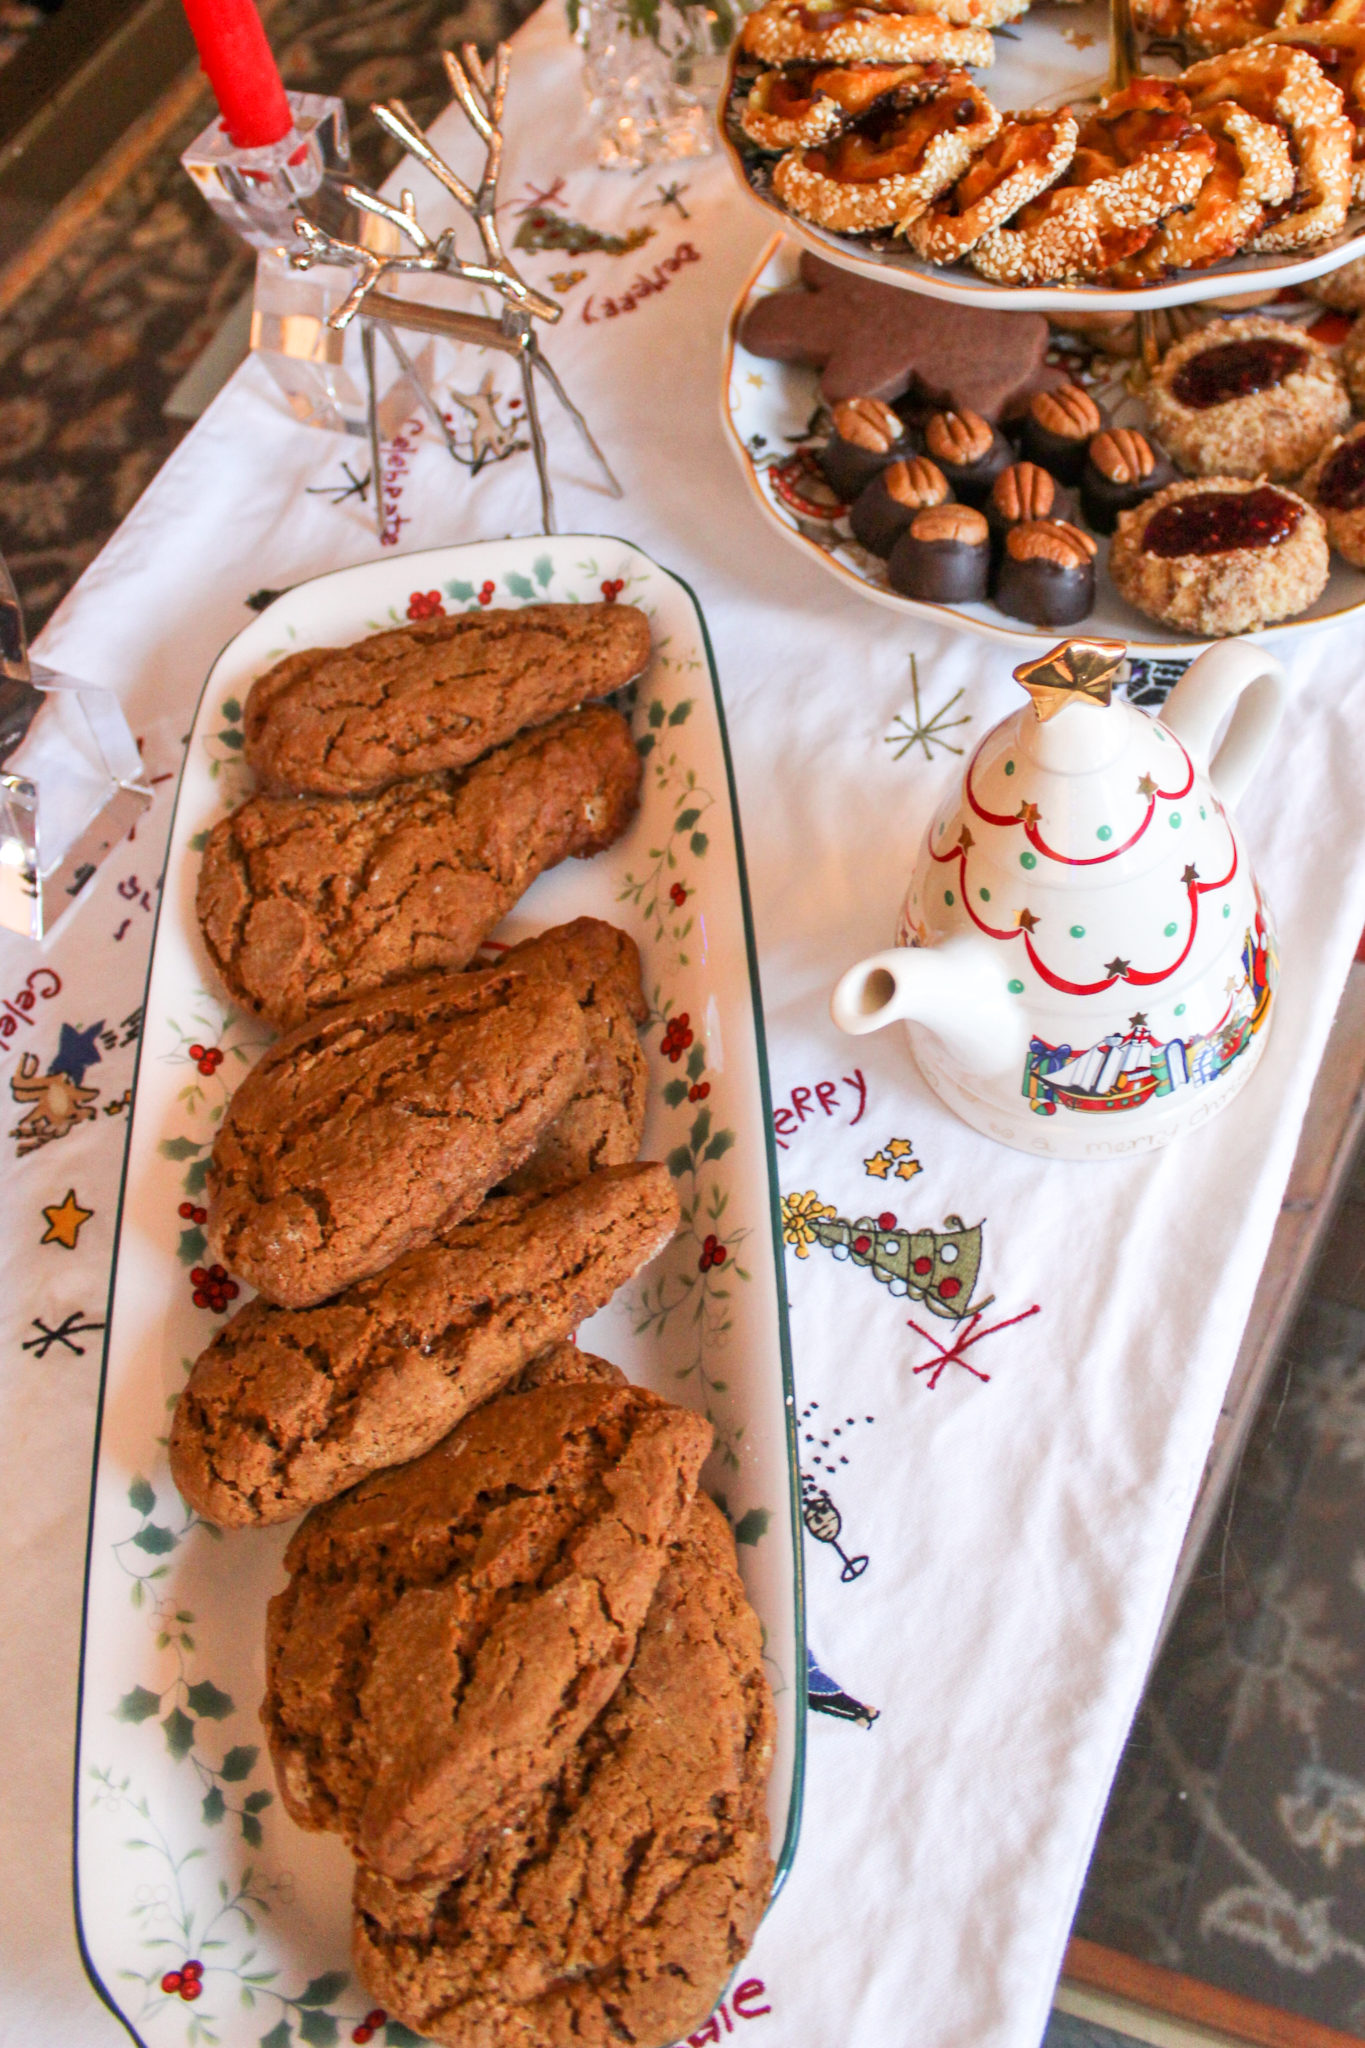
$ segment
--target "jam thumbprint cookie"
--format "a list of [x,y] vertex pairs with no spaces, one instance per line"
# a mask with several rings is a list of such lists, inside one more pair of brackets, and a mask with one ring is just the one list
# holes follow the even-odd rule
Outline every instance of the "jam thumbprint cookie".
[[1350,422],[1350,404],[1345,379],[1324,346],[1305,332],[1264,315],[1253,314],[1215,324],[1182,340],[1166,353],[1145,394],[1153,424],[1174,459],[1189,473],[1227,477],[1286,479],[1298,475],[1330,439]]
[[1313,603],[1326,584],[1329,568],[1328,540],[1322,517],[1304,498],[1281,486],[1226,476],[1175,482],[1132,511],[1120,514],[1109,558],[1110,575],[1122,596],[1147,615],[1200,636],[1217,637],[1247,632],[1300,613]]

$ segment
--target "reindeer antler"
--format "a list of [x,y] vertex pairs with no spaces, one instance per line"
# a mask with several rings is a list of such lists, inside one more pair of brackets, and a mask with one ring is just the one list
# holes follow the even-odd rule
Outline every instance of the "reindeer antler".
[[486,261],[471,263],[457,255],[454,229],[447,229],[434,242],[417,223],[412,195],[404,190],[400,209],[358,186],[345,186],[345,194],[354,204],[389,223],[416,245],[416,256],[385,256],[322,234],[301,218],[295,226],[306,247],[292,259],[298,269],[326,260],[358,266],[361,273],[348,296],[327,323],[336,330],[347,326],[387,271],[434,271],[488,288],[525,313],[552,323],[560,319],[563,307],[528,286],[507,255],[496,221],[496,197],[502,150],[501,125],[511,58],[506,45],[498,45],[491,80],[473,44],[464,44],[459,55],[444,51],[443,60],[456,101],[485,145],[485,164],[476,192],[434,150],[401,99],[370,106],[375,119],[404,150],[422,164],[476,224]]

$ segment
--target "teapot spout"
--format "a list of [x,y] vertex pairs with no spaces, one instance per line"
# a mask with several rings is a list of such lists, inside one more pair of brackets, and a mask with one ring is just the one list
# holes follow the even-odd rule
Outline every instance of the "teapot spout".
[[832,995],[831,1016],[841,1030],[861,1036],[896,1021],[922,1026],[941,1041],[946,1052],[963,1070],[982,1077],[1001,1073],[1022,1063],[1030,1036],[1025,1014],[1007,988],[1005,975],[989,947],[971,937],[955,937],[935,946],[891,948],[866,958],[843,974]]

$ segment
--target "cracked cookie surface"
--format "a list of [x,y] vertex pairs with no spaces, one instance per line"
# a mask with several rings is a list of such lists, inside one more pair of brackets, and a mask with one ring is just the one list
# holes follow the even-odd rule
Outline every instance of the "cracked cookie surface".
[[630,1661],[671,1543],[683,1524],[712,1435],[708,1422],[639,1388],[601,1383],[547,1385],[482,1405],[422,1459],[378,1474],[304,1519],[285,1553],[290,1585],[269,1603],[264,1719],[282,1799],[300,1825],[341,1834],[370,1867],[395,1880],[454,1876],[478,1858],[560,1767],[615,1691]]
[[678,1199],[665,1166],[647,1163],[605,1170],[554,1196],[496,1196],[428,1247],[405,1254],[384,1272],[311,1309],[282,1310],[257,1299],[234,1314],[196,1361],[176,1406],[170,1437],[171,1473],[188,1504],[216,1527],[242,1527],[286,1520],[338,1494],[371,1472],[407,1461],[430,1449],[476,1405],[504,1390],[528,1361],[575,1329],[668,1242],[678,1225]]
[[596,2048],[672,2042],[703,2024],[752,1939],[773,1882],[764,1794],[772,1760],[775,1715],[762,1663],[762,1636],[738,1575],[733,1538],[718,1507],[700,1494],[671,1550],[627,1675],[603,1714],[578,1743],[558,1777],[466,1876],[449,1885],[398,1886],[361,1867],[355,1883],[353,1940],[356,1969],[372,1995],[405,2024],[453,2048]]
[[462,774],[439,773],[396,784],[377,796],[356,798],[254,796],[214,827],[202,858],[196,908],[203,937],[224,986],[242,1007],[285,1028],[322,1009],[419,974],[465,968],[484,939],[542,871],[568,857],[588,858],[615,843],[637,808],[642,765],[624,718],[606,706],[564,715],[496,750]]
[[535,604],[432,619],[371,636],[348,647],[311,649],[287,657],[255,682],[245,704],[245,757],[267,790],[331,795],[371,794],[395,780],[467,765],[491,748],[577,704],[619,689],[641,671],[650,657],[650,628],[645,614],[632,604]]
[[580,1082],[588,1049],[583,1011],[564,985],[512,973],[429,976],[324,1013],[278,1040],[234,1093],[215,1138],[210,1160],[207,1236],[211,1255],[280,1307],[308,1307],[373,1274],[469,1214],[489,1191],[527,1158]]
[[589,1046],[582,1076],[565,1108],[542,1137],[530,1159],[503,1183],[508,1192],[561,1187],[602,1169],[635,1160],[639,1152],[647,1106],[648,1066],[636,1030],[648,1017],[637,947],[627,934],[599,919],[581,918],[511,947],[503,958],[503,968],[568,984],[583,1011]]

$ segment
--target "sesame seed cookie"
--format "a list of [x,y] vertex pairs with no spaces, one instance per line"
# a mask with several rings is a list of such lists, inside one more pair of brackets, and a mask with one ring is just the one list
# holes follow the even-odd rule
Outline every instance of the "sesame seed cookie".
[[764,72],[757,78],[741,112],[741,125],[746,135],[763,149],[777,151],[816,146],[872,112],[882,101],[906,106],[933,97],[942,90],[951,73],[942,62],[918,64],[872,64],[855,67],[826,67],[802,66]]
[[1252,314],[1217,323],[1179,342],[1166,353],[1145,395],[1154,429],[1176,462],[1191,474],[1281,479],[1297,476],[1333,434],[1345,428],[1351,414],[1345,379],[1325,347],[1305,332],[1266,315]]
[[798,215],[830,229],[861,234],[911,221],[957,178],[1000,127],[1000,115],[965,73],[956,73],[943,93],[924,105],[898,110],[847,132],[820,148],[791,153],[780,160],[773,174],[773,192]]
[[[885,0],[863,0],[860,5],[821,4],[821,0],[767,0],[746,20],[740,43],[746,53],[768,64],[876,62],[909,63],[938,60],[983,69],[993,64],[992,21],[975,12],[976,0],[945,0],[944,13],[934,15],[892,6]],[[1022,11],[1028,0],[999,0],[1002,21]]]
[[1215,159],[1191,206],[1169,215],[1145,249],[1117,266],[1109,275],[1112,283],[1135,284],[1159,280],[1180,271],[1206,268],[1236,255],[1263,226],[1269,209],[1289,202],[1295,190],[1295,168],[1285,133],[1278,125],[1259,120],[1231,102],[1221,102],[1193,116],[1214,140]]
[[1196,111],[1230,100],[1263,122],[1278,122],[1287,130],[1296,166],[1296,195],[1286,214],[1261,230],[1248,247],[1260,253],[1286,253],[1315,245],[1342,229],[1349,206],[1352,188],[1353,129],[1344,112],[1341,92],[1305,53],[1265,42],[1210,59],[1187,70],[1181,80]]
[[1080,127],[1068,108],[1056,112],[1038,111],[1011,115],[952,188],[907,228],[907,239],[918,254],[936,263],[949,264],[964,256],[986,234],[1005,223],[1021,207],[1053,185],[1071,163]]
[[1209,638],[1240,634],[1301,613],[1317,598],[1326,583],[1330,562],[1326,531],[1320,514],[1301,497],[1281,486],[1225,476],[1175,482],[1135,509],[1120,514],[1109,558],[1109,572],[1121,595],[1142,612],[1169,625]]

